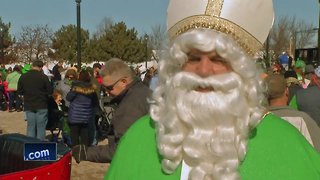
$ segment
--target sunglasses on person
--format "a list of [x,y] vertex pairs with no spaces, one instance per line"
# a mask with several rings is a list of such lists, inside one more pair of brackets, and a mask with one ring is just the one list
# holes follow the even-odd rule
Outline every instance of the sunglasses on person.
[[113,84],[108,86],[104,86],[107,91],[111,91],[115,88],[114,87],[118,82],[122,80],[122,78],[121,78],[114,83]]

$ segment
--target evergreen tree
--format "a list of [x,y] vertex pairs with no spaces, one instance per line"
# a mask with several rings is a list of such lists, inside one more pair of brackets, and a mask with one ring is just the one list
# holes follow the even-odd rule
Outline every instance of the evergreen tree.
[[[74,25],[68,25],[66,26],[62,26],[58,31],[54,33],[54,36],[52,40],[52,47],[55,51],[54,56],[60,59],[62,59],[68,61],[69,63],[73,63],[77,62],[77,27]],[[82,62],[88,62],[88,55],[87,57],[88,52],[87,48],[88,48],[89,37],[89,33],[87,30],[81,29],[81,58]]]
[[[9,47],[13,45],[15,41],[15,40],[11,35],[9,32],[10,28],[11,28],[11,24],[10,22],[8,23],[3,22],[1,15],[0,17],[0,28],[2,28],[3,42],[3,49],[4,53],[3,55],[4,59],[2,63],[7,63],[12,62],[16,60],[16,56],[13,50],[10,50]],[[0,57],[1,59],[1,55],[0,53]],[[1,60],[2,62],[2,59]]]
[[97,59],[101,61],[106,61],[112,57],[119,58],[127,62],[134,63],[145,61],[146,54],[145,47],[146,46],[142,38],[138,38],[138,34],[135,28],[128,29],[124,22],[120,22],[111,26],[110,28],[106,29],[106,32],[98,39],[93,39],[92,47],[96,48],[91,52],[97,52],[93,55]]

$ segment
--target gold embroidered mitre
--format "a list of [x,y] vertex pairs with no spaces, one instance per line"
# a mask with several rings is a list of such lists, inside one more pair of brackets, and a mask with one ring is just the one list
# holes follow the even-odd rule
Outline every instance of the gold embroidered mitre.
[[167,15],[167,25],[170,41],[174,40],[179,35],[191,29],[200,28],[209,28],[226,34],[234,39],[249,55],[253,55],[261,49],[263,44],[266,39],[273,24],[274,18],[273,4],[272,0],[170,0]]

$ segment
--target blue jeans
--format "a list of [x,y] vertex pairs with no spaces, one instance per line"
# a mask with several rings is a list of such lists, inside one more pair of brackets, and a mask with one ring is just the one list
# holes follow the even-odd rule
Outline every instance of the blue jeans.
[[46,132],[46,126],[48,119],[48,110],[46,109],[36,109],[38,110],[30,111],[24,111],[26,112],[27,122],[27,136],[33,137],[37,138],[41,140],[45,140],[45,134],[46,136],[45,130]]

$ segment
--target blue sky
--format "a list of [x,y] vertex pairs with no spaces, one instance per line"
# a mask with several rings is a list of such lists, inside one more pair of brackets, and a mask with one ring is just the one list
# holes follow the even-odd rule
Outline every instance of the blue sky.
[[[124,21],[128,27],[135,27],[138,31],[140,35],[150,32],[152,26],[159,24],[165,25],[166,21],[166,10],[169,0],[82,0],[81,5],[81,19],[82,27],[89,30],[91,34],[95,31],[98,25],[104,17],[111,17],[115,22]],[[54,31],[59,29],[63,25],[72,24],[76,24],[76,5],[75,0],[0,0],[0,15],[5,22],[12,22],[11,34],[17,37],[22,26],[32,24],[48,24]],[[300,19],[313,23],[316,28],[318,25],[318,21],[319,9],[318,0],[274,0],[274,4],[276,19],[283,15],[294,16]]]

